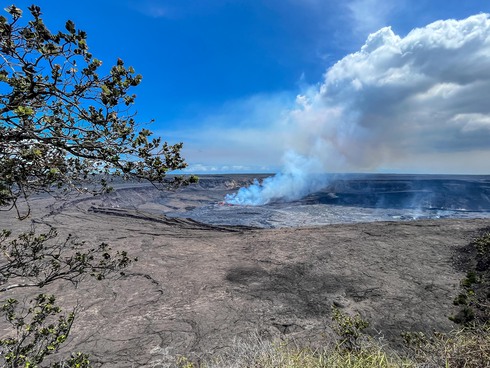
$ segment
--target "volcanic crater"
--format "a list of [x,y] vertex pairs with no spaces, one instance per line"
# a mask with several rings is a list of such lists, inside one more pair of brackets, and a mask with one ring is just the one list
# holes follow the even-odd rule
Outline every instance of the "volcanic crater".
[[[448,318],[455,310],[452,302],[460,289],[460,281],[464,275],[459,251],[490,224],[490,177],[381,176],[335,176],[324,189],[295,202],[274,202],[260,207],[227,205],[223,203],[224,196],[252,183],[254,177],[249,175],[202,176],[199,184],[178,190],[161,192],[144,184],[118,184],[113,194],[96,197],[80,196],[61,199],[45,196],[31,198],[32,221],[17,221],[10,212],[0,218],[0,228],[12,228],[17,232],[28,229],[32,222],[40,232],[48,226],[55,226],[62,236],[70,233],[90,244],[109,243],[114,250],[125,250],[138,259],[123,276],[100,281],[86,279],[76,287],[62,282],[47,287],[43,292],[54,293],[66,310],[78,304],[80,309],[66,351],[84,351],[91,355],[93,363],[107,367],[149,367],[164,366],[180,354],[199,361],[229,351],[238,339],[257,334],[266,339],[290,339],[300,344],[323,345],[333,336],[330,328],[331,306],[335,305],[348,313],[357,313],[370,322],[369,332],[396,348],[400,343],[400,333],[404,331],[447,331],[455,327]],[[2,296],[26,300],[40,290],[10,290]],[[8,326],[2,321],[1,334],[8,333]]]

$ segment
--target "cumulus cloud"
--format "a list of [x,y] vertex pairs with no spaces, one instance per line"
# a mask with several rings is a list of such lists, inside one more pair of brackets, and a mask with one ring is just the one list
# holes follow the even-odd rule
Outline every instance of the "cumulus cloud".
[[295,136],[300,138],[293,140],[294,147],[301,153],[321,158],[327,169],[373,169],[389,163],[396,168],[396,161],[406,161],[407,157],[441,152],[484,151],[488,161],[490,147],[487,139],[490,126],[488,95],[490,88],[490,20],[488,14],[479,14],[460,21],[454,20],[437,21],[423,28],[414,29],[404,37],[395,34],[391,28],[385,27],[370,35],[360,50],[343,58],[327,71],[320,89],[298,97],[298,107],[290,113],[291,125],[296,128]]

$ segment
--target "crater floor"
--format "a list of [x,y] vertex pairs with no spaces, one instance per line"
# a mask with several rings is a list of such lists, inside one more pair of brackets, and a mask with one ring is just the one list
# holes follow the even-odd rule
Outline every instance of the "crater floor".
[[[329,188],[296,204],[275,203],[264,208],[219,206],[221,198],[254,178],[240,176],[219,178],[219,186],[202,180],[200,186],[168,193],[157,192],[146,186],[119,187],[111,196],[66,198],[63,202],[43,196],[32,200],[32,219],[38,230],[54,225],[62,236],[71,233],[90,244],[108,242],[114,250],[126,250],[138,260],[123,277],[101,281],[86,279],[77,288],[65,283],[55,284],[41,291],[55,293],[66,311],[77,304],[82,306],[65,351],[84,351],[92,356],[91,361],[106,367],[152,367],[170,362],[179,354],[195,358],[205,358],[232,349],[236,340],[257,333],[265,338],[288,338],[304,344],[320,345],[331,339],[330,320],[331,307],[334,303],[347,312],[358,312],[371,323],[370,334],[384,337],[384,341],[398,347],[401,331],[447,331],[455,327],[447,318],[455,311],[452,303],[464,274],[459,268],[459,250],[490,225],[490,219],[428,218],[410,221],[362,222],[314,226],[301,212],[305,206],[333,206],[343,211],[361,211],[362,207],[346,203],[330,203],[335,192],[339,198],[350,189],[336,190]],[[0,216],[0,228],[13,228],[17,232],[30,227],[30,221],[17,222],[11,213]],[[221,220],[200,222],[184,217],[207,208],[221,214]],[[15,289],[2,294],[2,299],[13,297],[21,300],[40,292],[34,289]],[[285,211],[291,223],[302,227],[285,227],[286,220],[275,222]],[[0,321],[0,335],[4,336],[10,332],[5,322]],[[248,226],[225,226],[226,220]],[[373,210],[393,211],[388,207],[376,206]],[[399,215],[410,217],[402,208]],[[268,219],[261,211],[272,213]],[[254,228],[249,225],[278,228]]]

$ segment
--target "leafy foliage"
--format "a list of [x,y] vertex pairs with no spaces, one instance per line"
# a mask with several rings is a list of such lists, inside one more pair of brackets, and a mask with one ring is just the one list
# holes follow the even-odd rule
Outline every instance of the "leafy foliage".
[[57,241],[57,233],[55,228],[46,233],[36,235],[34,231],[22,234],[16,239],[8,240],[10,233],[4,230],[0,235],[0,249],[3,255],[0,259],[0,292],[23,287],[42,287],[56,280],[66,280],[76,284],[85,276],[90,275],[101,281],[111,272],[120,272],[132,262],[125,251],[111,254],[111,248],[105,243],[101,243],[97,247],[86,249],[83,242],[79,242],[70,235],[62,242]]
[[[75,312],[70,313],[66,316],[61,315],[61,308],[55,304],[55,297],[51,295],[39,294],[31,303],[29,309],[25,310],[16,299],[9,299],[1,306],[1,311],[12,326],[15,333],[15,335],[0,339],[0,361],[3,367],[15,367],[36,368],[47,356],[56,353],[61,345],[65,342],[75,317]],[[80,353],[75,353],[68,360],[50,365],[54,368],[69,367],[90,367],[87,355]]]
[[[169,145],[161,142],[161,138],[151,138],[152,132],[146,129],[138,130],[131,109],[136,96],[128,91],[141,82],[142,77],[119,59],[106,76],[100,74],[102,62],[92,56],[87,45],[87,36],[85,32],[77,29],[72,21],[66,21],[66,32],[52,33],[42,21],[40,7],[33,5],[28,8],[32,17],[30,21],[23,23],[22,10],[12,5],[6,9],[11,19],[0,16],[0,205],[14,207],[18,198],[26,197],[35,192],[50,190],[54,187],[96,192],[108,190],[107,176],[114,175],[148,180],[154,183],[163,183],[168,171],[185,168],[186,164],[180,154],[182,144]],[[87,184],[97,184],[92,188],[87,190]],[[180,177],[177,182],[186,181]]]
[[[100,281],[112,273],[120,273],[133,262],[124,251],[113,252],[105,242],[91,248],[70,235],[63,241],[59,241],[56,230],[51,228],[47,233],[36,234],[33,230],[10,240],[11,233],[5,230],[0,233],[0,292],[27,287],[43,287],[57,280],[65,280],[76,284],[89,275]],[[40,294],[30,302],[29,309],[12,297],[5,301],[0,310],[0,315],[4,316],[14,331],[10,336],[0,339],[0,367],[37,367],[46,357],[56,353],[67,338],[76,315],[76,309],[65,316],[59,306],[55,305],[55,296]],[[87,355],[82,353],[74,353],[68,359],[49,365],[54,368],[87,368],[91,366]]]

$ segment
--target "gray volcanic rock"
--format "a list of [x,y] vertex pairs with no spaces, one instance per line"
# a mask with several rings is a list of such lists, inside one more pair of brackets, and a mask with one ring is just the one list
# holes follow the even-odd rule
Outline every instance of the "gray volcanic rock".
[[[396,347],[401,331],[447,331],[454,327],[447,317],[454,312],[452,301],[457,294],[463,273],[456,268],[457,250],[467,244],[490,221],[483,219],[451,219],[345,224],[313,227],[266,229],[206,224],[183,218],[170,218],[157,213],[163,207],[173,206],[176,213],[188,206],[209,202],[209,196],[203,188],[171,193],[154,193],[143,187],[121,189],[109,197],[81,197],[59,202],[46,198],[33,199],[33,219],[40,230],[47,224],[57,227],[61,234],[71,233],[90,243],[108,242],[114,250],[125,250],[139,259],[124,276],[99,282],[87,278],[77,288],[61,282],[42,291],[55,293],[65,310],[79,303],[81,308],[65,351],[83,351],[90,354],[93,362],[106,367],[153,367],[171,361],[179,353],[199,360],[225,352],[233,345],[235,338],[257,333],[266,338],[291,338],[303,344],[323,345],[331,334],[329,327],[332,303],[349,312],[358,312],[371,323],[370,334],[381,333],[386,341]],[[39,293],[39,290],[9,290],[2,298],[15,297],[19,299]],[[29,226],[27,221],[20,223],[2,215],[0,228],[15,226],[18,231]],[[2,320],[0,335],[9,330]],[[236,183],[215,191],[225,192]]]

